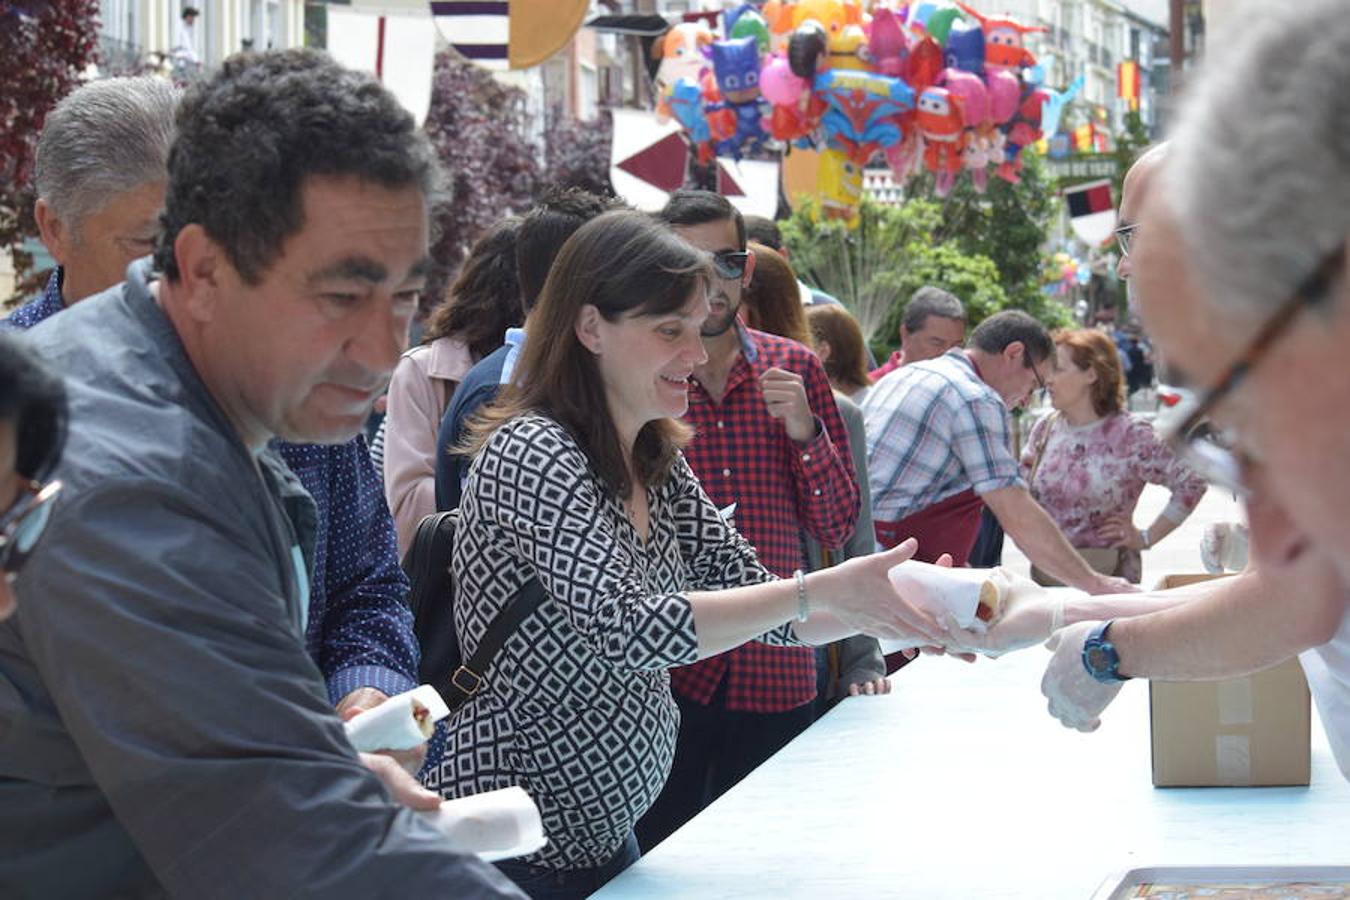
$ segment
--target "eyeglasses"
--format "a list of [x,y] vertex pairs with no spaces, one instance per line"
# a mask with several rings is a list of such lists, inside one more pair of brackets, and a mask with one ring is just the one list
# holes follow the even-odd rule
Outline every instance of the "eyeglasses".
[[726,251],[712,254],[712,259],[714,270],[719,277],[726,280],[734,280],[741,279],[744,275],[750,255],[749,251]]
[[49,521],[54,501],[61,489],[61,482],[54,481],[44,486],[29,480],[23,487],[19,497],[11,507],[0,516],[0,572],[12,575],[18,572],[41,537]]
[[1036,380],[1039,390],[1043,391],[1047,390],[1047,386],[1035,363],[1029,361],[1029,366]]
[[1183,389],[1170,388],[1182,399],[1176,408],[1174,417],[1180,417],[1179,424],[1166,429],[1166,439],[1182,459],[1210,482],[1240,494],[1246,493],[1241,477],[1244,459],[1237,449],[1237,435],[1231,431],[1217,429],[1208,422],[1212,413],[1247,377],[1279,337],[1286,333],[1299,312],[1307,305],[1313,304],[1326,295],[1336,274],[1345,266],[1345,245],[1343,241],[1273,314],[1248,345],[1246,349],[1209,390],[1201,394]]
[[1132,224],[1123,225],[1114,229],[1114,234],[1122,257],[1128,257],[1135,233],[1139,226],[1137,222]]

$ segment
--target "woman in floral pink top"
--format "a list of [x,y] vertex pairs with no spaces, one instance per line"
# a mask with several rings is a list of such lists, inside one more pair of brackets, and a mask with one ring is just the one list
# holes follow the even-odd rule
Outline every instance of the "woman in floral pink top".
[[[1207,489],[1204,480],[1179,461],[1149,425],[1126,411],[1123,372],[1116,347],[1106,335],[1092,330],[1065,330],[1055,333],[1055,367],[1047,385],[1055,412],[1035,425],[1022,457],[1022,472],[1034,496],[1076,548],[1085,549],[1095,567],[1105,570],[1114,562],[1114,573],[1138,584],[1142,574],[1141,551],[1157,543],[1190,515]],[[1167,486],[1172,492],[1170,504],[1143,530],[1134,525],[1133,514],[1146,482]]]

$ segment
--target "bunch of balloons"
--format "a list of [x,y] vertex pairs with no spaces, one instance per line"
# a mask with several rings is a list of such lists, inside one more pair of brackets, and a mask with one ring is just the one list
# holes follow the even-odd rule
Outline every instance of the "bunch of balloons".
[[1042,276],[1042,293],[1053,296],[1066,296],[1071,294],[1075,285],[1086,286],[1091,280],[1092,273],[1089,264],[1063,251],[1059,251],[1049,258]]
[[920,0],[896,10],[879,2],[866,12],[859,0],[768,0],[760,9],[749,3],[723,13],[720,37],[700,22],[676,25],[659,43],[658,112],[677,119],[705,164],[714,154],[738,158],[747,149],[793,145],[821,150],[819,186],[823,208],[832,215],[853,218],[862,194],[862,169],[877,156],[885,156],[898,183],[925,169],[935,174],[939,193],[949,192],[959,176],[966,172],[977,190],[984,190],[990,174],[1017,183],[1023,148],[1040,139],[1073,91],[1047,91],[1034,57],[1023,45],[1023,35],[1041,29],[1004,17],[988,17],[959,2]]

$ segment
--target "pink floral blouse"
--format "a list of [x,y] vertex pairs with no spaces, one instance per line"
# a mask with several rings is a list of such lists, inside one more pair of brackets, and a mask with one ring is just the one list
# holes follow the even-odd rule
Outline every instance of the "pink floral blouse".
[[[1107,516],[1132,513],[1147,482],[1169,487],[1173,495],[1163,514],[1176,523],[1182,521],[1194,510],[1206,491],[1205,481],[1177,459],[1148,423],[1122,411],[1084,426],[1072,426],[1056,413],[1035,424],[1021,458],[1022,473],[1035,497],[1075,547],[1108,547],[1111,543],[1097,535]],[[1121,575],[1137,584],[1143,573],[1138,551],[1125,551]],[[1033,460],[1044,442],[1043,456],[1032,477]]]

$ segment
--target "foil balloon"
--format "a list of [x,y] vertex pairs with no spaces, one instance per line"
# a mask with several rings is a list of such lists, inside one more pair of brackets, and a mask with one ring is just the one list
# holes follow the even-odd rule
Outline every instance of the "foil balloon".
[[905,63],[908,55],[908,43],[899,17],[890,9],[882,7],[873,12],[868,43],[868,55],[879,73],[894,77],[901,77],[904,72]]
[[988,94],[983,80],[971,72],[948,68],[939,75],[938,83],[959,99],[965,126],[971,128],[986,123],[990,118],[990,107]]
[[820,123],[829,147],[846,153],[852,161],[860,166],[866,165],[876,151],[900,141],[903,135],[898,118],[914,106],[914,93],[903,80],[869,72],[834,69],[817,75],[813,91],[827,103],[828,108]]
[[771,38],[768,24],[764,16],[754,7],[747,3],[724,13],[724,24],[728,37],[735,39],[747,37],[754,37],[760,54],[769,52]]
[[1036,65],[1036,57],[1023,46],[1023,36],[1028,33],[1047,31],[1044,26],[1028,26],[1006,16],[998,17],[986,16],[958,0],[959,8],[980,22],[983,30],[985,45],[985,64],[987,68],[1010,69],[1015,70]]
[[959,69],[979,75],[984,74],[985,46],[984,34],[978,23],[962,19],[953,23],[948,33],[944,46],[944,63],[949,68]]
[[827,218],[844,220],[850,227],[855,227],[859,219],[858,212],[862,197],[862,166],[855,163],[843,152],[827,148],[820,155],[818,167],[818,185],[822,211]]

